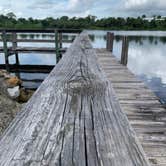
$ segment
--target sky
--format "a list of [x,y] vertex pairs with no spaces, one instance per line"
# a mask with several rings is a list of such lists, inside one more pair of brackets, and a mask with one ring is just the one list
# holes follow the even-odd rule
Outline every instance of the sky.
[[29,18],[27,17],[40,18],[53,17],[55,18],[63,16],[76,17],[84,17],[88,15],[94,15],[98,17],[98,18],[109,17],[122,17],[135,16],[133,17],[140,16],[144,14],[148,16],[159,15],[166,16],[166,0],[0,0],[0,14],[5,14],[10,12],[14,12],[15,13],[17,17],[22,17]]

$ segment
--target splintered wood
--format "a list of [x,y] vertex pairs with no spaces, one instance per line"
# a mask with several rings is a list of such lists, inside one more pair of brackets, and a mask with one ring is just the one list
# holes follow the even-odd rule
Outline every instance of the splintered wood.
[[111,84],[101,69],[98,63],[96,54],[90,43],[88,36],[83,33],[77,37],[72,45],[65,54],[61,60],[42,84],[30,100],[18,115],[3,135],[0,141],[0,165],[3,166],[149,166],[149,165],[144,152],[126,116],[121,109]]

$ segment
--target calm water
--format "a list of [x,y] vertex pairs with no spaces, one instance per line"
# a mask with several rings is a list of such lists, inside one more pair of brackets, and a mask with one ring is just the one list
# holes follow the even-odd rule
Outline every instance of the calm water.
[[[114,48],[113,52],[116,57],[120,59],[122,40],[121,42],[121,35],[129,35],[129,49],[128,68],[134,73],[150,87],[156,94],[160,99],[162,103],[166,104],[166,32],[154,31],[113,31],[115,34]],[[52,54],[51,55],[47,54],[40,55],[32,53],[28,54],[22,54],[20,57],[20,64],[41,64],[56,65],[56,56]],[[106,46],[106,31],[95,31],[87,30],[87,31],[91,38],[93,46],[96,48],[102,48]],[[29,79],[44,79],[48,74],[36,73],[21,73],[21,78]],[[44,34],[40,34],[36,35],[32,35],[26,36],[23,35],[19,38],[53,38],[53,36],[48,36]],[[30,88],[39,87],[40,83],[28,82],[23,85]],[[0,53],[0,64],[4,63],[4,56]],[[10,63],[15,63],[14,56],[10,56]],[[20,43],[21,46],[31,46],[31,44]],[[46,44],[37,43],[35,46],[45,46]],[[66,34],[65,38],[73,38],[73,36],[67,36]],[[47,44],[47,46],[54,46],[54,44]],[[68,44],[64,44],[65,47],[70,45]]]

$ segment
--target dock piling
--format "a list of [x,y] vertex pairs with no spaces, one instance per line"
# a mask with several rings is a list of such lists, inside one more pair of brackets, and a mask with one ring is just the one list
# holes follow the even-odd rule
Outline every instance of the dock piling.
[[128,59],[128,49],[129,43],[128,45],[128,40],[127,36],[123,36],[122,42],[122,46],[121,59],[121,64],[126,65],[127,65]]
[[114,37],[114,33],[107,32],[106,41],[107,39],[107,45],[106,43],[107,50],[112,52],[113,50],[113,45]]

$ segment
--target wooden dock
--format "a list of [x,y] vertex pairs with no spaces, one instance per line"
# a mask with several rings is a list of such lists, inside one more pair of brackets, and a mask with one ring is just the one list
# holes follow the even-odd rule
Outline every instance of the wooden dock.
[[[25,166],[39,166],[43,165],[56,166],[68,166],[70,165],[83,166],[166,166],[166,111],[152,91],[141,81],[125,66],[127,63],[128,42],[126,36],[123,39],[121,63],[112,55],[114,34],[107,34],[107,49],[93,49],[90,44],[87,36],[84,34],[78,36],[72,45],[67,51],[62,59],[56,66],[27,104],[6,131],[0,140],[0,166],[10,166],[14,165]],[[44,72],[52,70],[52,66],[42,66]],[[29,66],[21,65],[20,70],[27,72]],[[10,65],[12,71],[16,66]],[[34,71],[37,66],[33,66]],[[103,68],[104,74],[100,68]]]
[[120,63],[114,55],[110,52],[105,49],[97,49],[98,60],[102,68],[105,72],[108,78],[111,80],[113,88],[114,88],[122,109],[126,114],[132,126],[135,130],[150,161],[153,166],[166,166],[166,111],[161,104],[158,99],[152,91],[141,81],[125,66]]
[[105,75],[99,64],[95,50],[90,43],[89,36],[83,33],[77,37],[74,42],[64,55],[60,62],[55,67],[39,88],[10,125],[8,129],[5,131],[0,140],[0,166],[14,166],[16,165],[23,166],[95,166],[150,166],[144,151],[136,135],[120,105],[110,81]]

